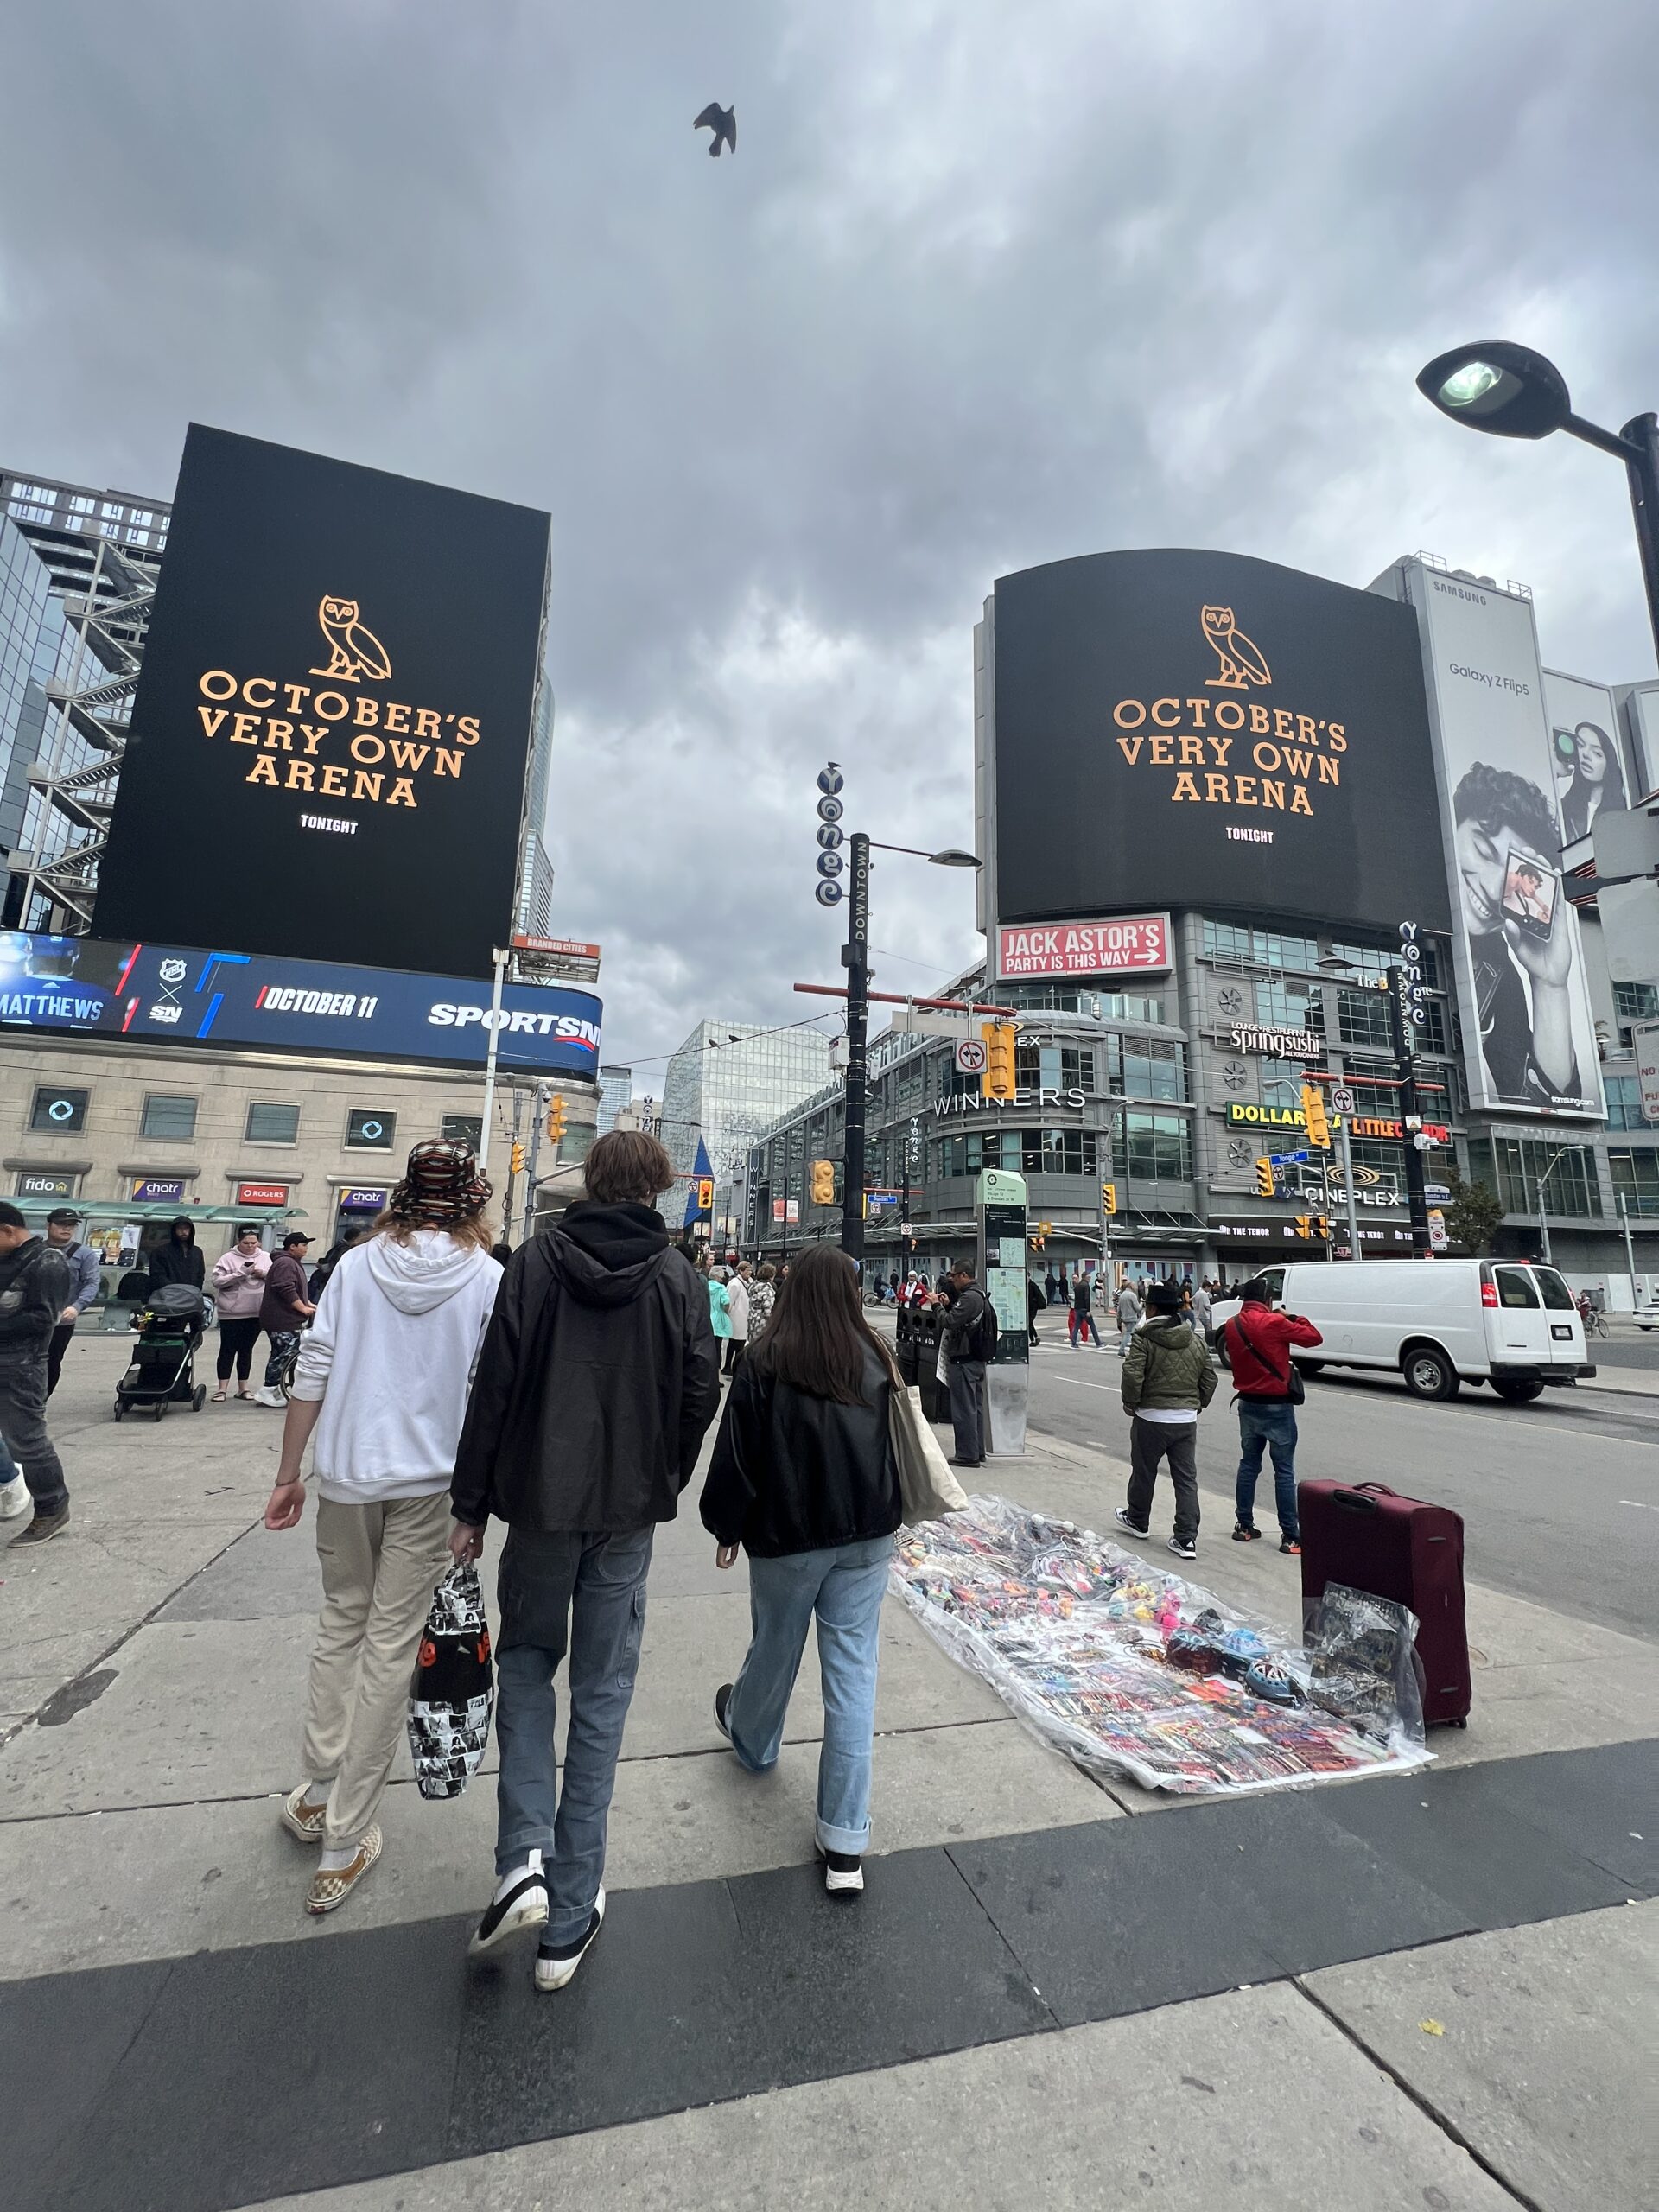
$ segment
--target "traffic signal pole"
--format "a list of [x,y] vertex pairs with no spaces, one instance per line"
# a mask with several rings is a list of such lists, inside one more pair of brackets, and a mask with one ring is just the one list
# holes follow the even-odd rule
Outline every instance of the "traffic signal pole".
[[844,1099],[843,1179],[841,1247],[861,1272],[864,1255],[864,1200],[868,1076],[868,1057],[870,840],[866,833],[854,832],[849,839],[849,928],[841,958],[847,973],[847,1024],[848,1053]]
[[1409,1038],[1402,995],[1406,971],[1397,964],[1390,966],[1386,990],[1392,1042],[1395,1058],[1402,1133],[1404,1142],[1405,1170],[1414,1258],[1427,1259],[1433,1256],[1429,1229],[1423,1157],[1414,1141],[1422,1129],[1415,1080],[1414,1058]]

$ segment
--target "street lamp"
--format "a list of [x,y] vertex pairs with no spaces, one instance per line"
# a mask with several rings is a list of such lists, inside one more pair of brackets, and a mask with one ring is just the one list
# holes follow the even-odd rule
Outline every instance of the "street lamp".
[[1650,620],[1659,652],[1659,416],[1651,412],[1634,417],[1617,434],[1573,413],[1567,383],[1557,367],[1541,354],[1506,341],[1484,341],[1455,349],[1430,361],[1416,377],[1417,387],[1440,411],[1470,429],[1506,438],[1536,441],[1560,429],[1625,462]]
[[1543,1249],[1542,1256],[1546,1264],[1553,1264],[1553,1255],[1546,1210],[1546,1195],[1548,1181],[1558,1162],[1578,1147],[1569,1145],[1560,1147],[1554,1153],[1535,1180],[1538,1217]]
[[982,865],[978,857],[957,848],[933,851],[880,843],[856,831],[848,840],[849,849],[849,928],[841,958],[847,973],[847,1067],[845,1082],[842,1249],[861,1269],[864,1244],[865,1143],[868,1100],[868,1049],[869,918],[868,905],[869,855],[873,848],[920,857],[936,866],[976,868]]

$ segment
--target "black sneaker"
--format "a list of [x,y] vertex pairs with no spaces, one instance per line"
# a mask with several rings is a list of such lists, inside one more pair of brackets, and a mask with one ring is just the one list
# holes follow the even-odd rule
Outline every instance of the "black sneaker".
[[1240,1523],[1232,1531],[1232,1541],[1245,1543],[1262,1540],[1262,1532],[1254,1526]]
[[1114,1518],[1116,1524],[1130,1535],[1141,1540],[1147,1539],[1149,1533],[1149,1527],[1135,1524],[1125,1508],[1115,1509]]
[[862,1893],[864,1883],[861,1859],[856,1855],[827,1850],[819,1846],[817,1854],[824,1867],[826,1892],[831,1895]]
[[48,1542],[68,1523],[71,1510],[67,1503],[54,1513],[43,1514],[37,1510],[28,1526],[13,1541],[13,1548]]
[[721,1734],[730,1742],[731,1733],[727,1716],[734,1685],[728,1683],[720,1687],[715,1694],[714,1707],[716,1725]]
[[573,1979],[586,1952],[601,1929],[606,1908],[606,1895],[601,1885],[588,1928],[574,1945],[559,1948],[551,1947],[544,1935],[539,1945],[534,1969],[535,1986],[538,1991],[551,1992],[563,1987]]
[[1302,1548],[1298,1538],[1283,1537],[1279,1547],[1281,1554],[1300,1556]]
[[529,1852],[524,1867],[501,1883],[468,1943],[468,1955],[480,1956],[528,1928],[544,1926],[548,1916],[548,1903],[542,1852]]
[[1197,1547],[1194,1540],[1173,1535],[1167,1542],[1166,1549],[1171,1553],[1182,1560],[1192,1560],[1197,1558]]

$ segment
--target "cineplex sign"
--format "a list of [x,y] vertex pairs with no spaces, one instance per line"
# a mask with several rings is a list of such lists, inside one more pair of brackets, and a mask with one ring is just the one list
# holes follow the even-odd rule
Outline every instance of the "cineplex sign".
[[1166,913],[1001,926],[998,931],[997,977],[1002,981],[1037,977],[1098,978],[1122,974],[1167,973],[1172,967],[1170,915]]

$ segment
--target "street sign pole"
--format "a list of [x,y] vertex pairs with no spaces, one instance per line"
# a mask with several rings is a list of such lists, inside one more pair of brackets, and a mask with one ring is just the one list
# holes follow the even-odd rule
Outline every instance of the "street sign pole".
[[849,837],[849,929],[841,959],[848,973],[848,1063],[845,1083],[842,1248],[861,1270],[864,1251],[864,1193],[868,1075],[869,838],[857,831]]
[[486,1173],[490,1154],[504,982],[510,953],[497,948],[493,952],[493,982],[486,1059],[480,1139],[477,1154],[478,1167],[480,1177]]
[[1345,1208],[1351,1258],[1357,1262],[1363,1257],[1359,1233],[1350,1125],[1351,1108],[1340,1116],[1340,1135],[1343,1173],[1345,1192]]

